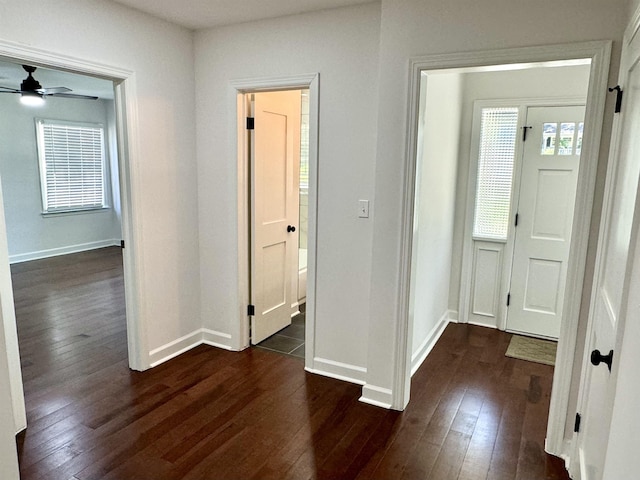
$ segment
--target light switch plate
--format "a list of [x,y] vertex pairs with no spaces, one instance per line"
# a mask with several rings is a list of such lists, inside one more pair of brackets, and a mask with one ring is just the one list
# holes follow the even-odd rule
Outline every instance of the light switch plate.
[[367,200],[359,200],[358,214],[359,218],[369,218],[369,201]]

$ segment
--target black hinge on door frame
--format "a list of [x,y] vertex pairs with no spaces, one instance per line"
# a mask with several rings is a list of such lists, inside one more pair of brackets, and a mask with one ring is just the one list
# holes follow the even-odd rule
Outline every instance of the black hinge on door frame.
[[255,122],[255,121],[254,117],[247,117],[246,120],[246,129],[249,130],[254,130]]
[[120,243],[121,249],[123,249],[125,248],[125,241],[123,240],[121,240],[121,245]]
[[507,307],[510,306],[510,299],[511,295],[509,292],[507,296],[507,301],[506,303]]
[[621,107],[623,95],[623,91],[619,85],[617,85],[614,87],[607,88],[609,92],[617,91],[616,101],[614,113],[618,113],[621,111]]
[[248,316],[254,316],[255,314],[255,306],[253,305],[248,305],[247,312]]
[[581,417],[582,416],[578,413],[576,413],[574,427],[574,432],[577,433],[580,431]]
[[525,142],[527,138],[527,132],[528,130],[534,128],[531,126],[524,126],[522,127],[523,131],[523,134],[522,141]]
[[517,227],[518,225],[519,218],[519,214],[517,212],[515,216],[514,226]]

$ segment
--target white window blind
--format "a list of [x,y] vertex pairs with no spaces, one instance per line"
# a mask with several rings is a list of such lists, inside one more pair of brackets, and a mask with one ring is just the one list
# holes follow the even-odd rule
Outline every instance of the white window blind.
[[45,212],[75,211],[105,207],[105,173],[104,130],[102,125],[61,123],[38,119],[37,125],[43,207]]
[[497,239],[506,239],[509,219],[510,202],[518,116],[518,108],[483,108],[481,114],[481,124],[475,211],[473,236],[478,237]]

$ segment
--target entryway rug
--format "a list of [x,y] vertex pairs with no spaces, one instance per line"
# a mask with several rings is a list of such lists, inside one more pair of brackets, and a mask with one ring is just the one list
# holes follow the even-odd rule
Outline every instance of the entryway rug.
[[555,366],[555,362],[557,343],[552,341],[545,340],[517,335],[513,335],[505,355],[509,357]]

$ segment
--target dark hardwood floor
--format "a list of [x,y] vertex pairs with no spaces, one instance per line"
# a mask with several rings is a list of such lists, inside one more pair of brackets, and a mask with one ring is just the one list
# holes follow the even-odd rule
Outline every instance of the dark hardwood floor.
[[239,353],[201,346],[147,372],[132,372],[127,367],[121,257],[118,248],[97,251],[12,266],[29,426],[18,438],[22,480],[54,480],[275,479],[455,479],[522,480],[567,479],[561,461],[544,453],[543,447],[553,368],[504,357],[510,335],[490,329],[451,324],[413,380],[411,403],[403,414],[358,403],[361,387],[303,372],[302,360],[259,349],[249,349]]

